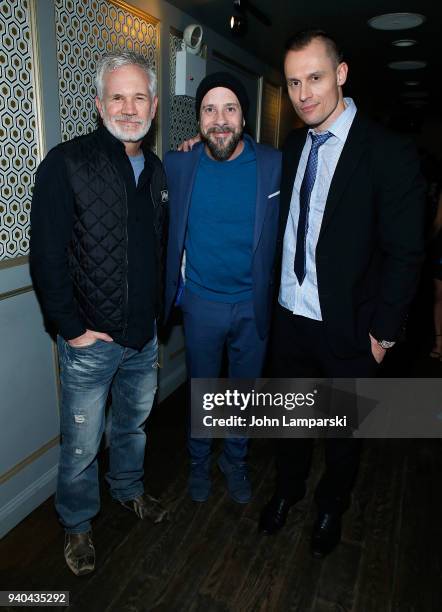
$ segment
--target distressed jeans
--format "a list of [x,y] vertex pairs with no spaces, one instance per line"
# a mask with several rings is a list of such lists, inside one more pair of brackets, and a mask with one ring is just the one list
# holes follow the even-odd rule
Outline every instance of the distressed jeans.
[[157,362],[158,346],[156,336],[139,351],[115,343],[98,340],[91,346],[80,348],[71,347],[64,339],[58,336],[58,344],[61,386],[61,446],[55,506],[63,526],[68,533],[82,533],[91,529],[91,520],[100,510],[100,500],[97,455],[104,430],[106,402],[110,388],[112,393],[112,416],[110,437],[109,470],[106,476],[112,497],[120,502],[135,498],[143,493],[144,458],[146,438],[144,426],[151,409],[157,386]]

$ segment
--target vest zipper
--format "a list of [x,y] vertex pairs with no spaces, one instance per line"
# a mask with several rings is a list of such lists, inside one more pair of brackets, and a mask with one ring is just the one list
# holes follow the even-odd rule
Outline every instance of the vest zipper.
[[127,336],[126,335],[128,323],[128,226],[127,228],[128,220],[128,202],[126,186],[123,182],[124,186],[125,202],[125,211],[126,215],[125,232],[126,243],[125,258],[126,265],[125,278],[125,315],[123,331],[123,337]]

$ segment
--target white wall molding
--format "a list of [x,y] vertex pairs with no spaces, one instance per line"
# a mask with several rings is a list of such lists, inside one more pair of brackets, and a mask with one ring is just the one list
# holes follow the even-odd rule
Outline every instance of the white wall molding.
[[21,491],[5,505],[0,510],[0,537],[2,537],[28,515],[31,511],[42,503],[55,492],[58,469],[58,463],[50,469],[27,487]]

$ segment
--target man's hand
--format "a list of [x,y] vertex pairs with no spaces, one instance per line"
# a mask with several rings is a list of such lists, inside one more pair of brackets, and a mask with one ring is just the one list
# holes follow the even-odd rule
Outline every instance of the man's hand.
[[380,364],[384,358],[386,353],[386,349],[382,348],[378,343],[376,339],[370,334],[369,335],[371,343],[371,348],[372,354],[377,363]]
[[201,141],[200,135],[199,134],[187,140],[186,140],[178,146],[178,151],[184,152],[188,152],[191,151],[194,145]]
[[87,329],[85,333],[77,337],[67,341],[70,346],[78,348],[82,348],[87,347],[92,345],[99,339],[100,339],[106,342],[113,342],[113,339],[108,334]]

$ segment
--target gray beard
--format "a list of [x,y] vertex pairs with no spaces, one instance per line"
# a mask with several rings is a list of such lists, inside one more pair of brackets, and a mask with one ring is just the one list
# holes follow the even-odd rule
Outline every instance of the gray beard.
[[124,129],[117,126],[110,121],[108,121],[107,118],[103,118],[103,124],[113,136],[122,142],[138,142],[142,140],[147,134],[151,126],[152,121],[153,120],[149,119],[144,127],[140,125],[140,131],[133,133],[126,133]]

